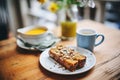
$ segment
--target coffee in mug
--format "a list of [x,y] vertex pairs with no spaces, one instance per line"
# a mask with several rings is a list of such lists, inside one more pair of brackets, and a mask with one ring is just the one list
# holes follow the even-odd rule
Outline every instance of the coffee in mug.
[[[80,29],[82,30],[77,30],[77,46],[80,47],[87,49],[93,52],[94,47],[100,45],[104,40],[104,35],[100,34],[97,34],[95,30],[89,29]],[[97,43],[96,44],[96,39],[99,37],[101,37],[101,40]]]

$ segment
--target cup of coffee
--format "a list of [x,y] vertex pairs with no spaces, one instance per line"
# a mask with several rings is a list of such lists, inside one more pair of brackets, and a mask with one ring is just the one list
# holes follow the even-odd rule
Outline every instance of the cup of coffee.
[[[97,46],[101,44],[104,40],[104,35],[100,34],[97,34],[95,30],[89,29],[80,29],[78,30],[77,31],[77,46],[80,47],[87,49],[93,52],[95,46]],[[100,41],[96,43],[96,39],[99,37],[101,37],[101,40]]]

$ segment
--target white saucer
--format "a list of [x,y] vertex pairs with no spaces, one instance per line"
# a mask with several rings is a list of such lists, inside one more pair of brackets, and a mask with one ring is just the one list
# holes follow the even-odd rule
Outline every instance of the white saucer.
[[[26,50],[39,50],[34,48],[26,47],[23,42],[22,42],[19,39],[17,39],[17,44],[20,48],[26,49]],[[53,38],[51,39],[51,41],[56,43],[60,41],[60,39],[54,36]],[[45,49],[39,49],[40,51],[44,51]],[[47,41],[46,42],[47,42]],[[41,43],[42,44],[42,43]],[[47,49],[47,48],[46,49]]]
[[33,48],[33,49],[25,46],[18,38],[17,40],[17,45],[21,48],[28,50],[37,50]]
[[67,70],[63,67],[60,68],[61,65],[54,60],[49,56],[49,49],[48,49],[41,53],[40,57],[39,58],[40,63],[42,67],[49,71],[53,73],[64,75],[71,75],[83,73],[89,70],[94,67],[95,63],[96,63],[96,59],[94,54],[88,50],[81,48],[71,46],[73,47],[70,47],[77,51],[86,56],[87,58],[86,57],[86,62],[83,68],[78,69],[73,72],[71,72],[68,70]]

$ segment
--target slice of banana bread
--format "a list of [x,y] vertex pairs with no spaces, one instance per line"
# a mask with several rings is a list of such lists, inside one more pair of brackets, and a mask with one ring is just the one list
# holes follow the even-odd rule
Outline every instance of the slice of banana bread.
[[58,45],[54,47],[49,50],[49,53],[50,57],[51,57],[66,68],[67,69],[71,71],[75,71],[78,67],[79,68],[83,67],[86,61],[86,56],[82,55],[78,52],[74,51],[75,50],[68,47],[66,47],[62,45]]

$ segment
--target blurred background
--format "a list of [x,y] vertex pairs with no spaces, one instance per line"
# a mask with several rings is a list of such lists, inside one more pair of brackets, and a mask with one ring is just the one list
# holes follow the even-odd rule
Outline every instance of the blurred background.
[[[51,12],[46,9],[47,4],[43,5],[42,5],[36,0],[0,0],[0,40],[3,40],[8,38],[12,36],[16,36],[17,32],[15,31],[19,28],[21,28],[26,26],[40,24],[38,25],[46,26],[50,29],[54,29],[52,28],[59,26],[59,21],[62,20],[62,15],[61,17],[62,12],[54,13]],[[72,9],[74,13],[74,14],[78,20],[79,21],[84,19],[88,19],[103,23],[104,24],[108,27],[115,29],[120,29],[120,0],[94,0],[96,5],[95,8],[85,7],[73,7]]]

